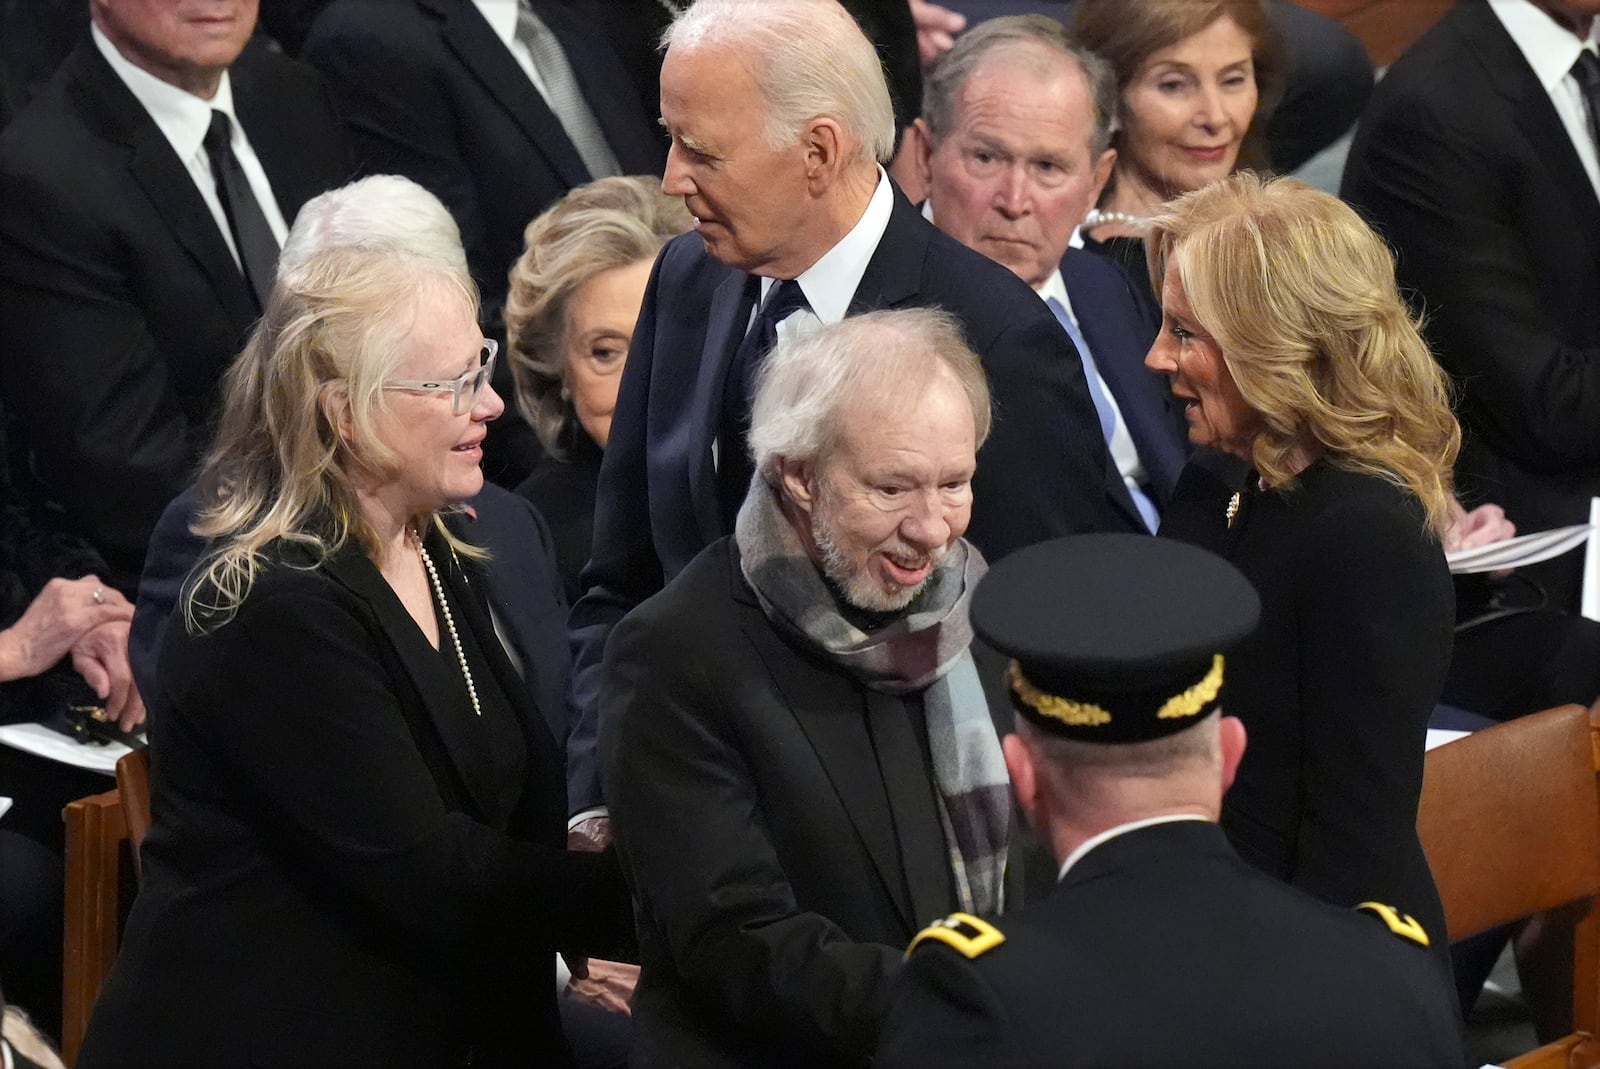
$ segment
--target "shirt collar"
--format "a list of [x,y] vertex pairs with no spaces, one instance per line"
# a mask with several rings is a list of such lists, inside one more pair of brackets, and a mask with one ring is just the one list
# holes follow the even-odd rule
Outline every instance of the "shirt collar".
[[1569,74],[1581,51],[1587,47],[1593,52],[1600,29],[1600,19],[1596,20],[1586,44],[1528,0],[1489,0],[1491,7],[1547,92],[1552,92]]
[[1167,814],[1126,823],[1112,827],[1093,836],[1082,843],[1068,855],[1058,872],[1058,882],[1065,878],[1070,869],[1094,848],[1116,837],[1130,832],[1157,825],[1185,821],[1195,821],[1208,822],[1206,817],[1195,814]]
[[1078,323],[1078,318],[1075,313],[1062,276],[1058,267],[1035,291],[1041,298],[1047,300],[1053,298],[1058,301],[1074,323]]
[[497,36],[508,48],[515,38],[519,0],[473,0],[474,5]]
[[[893,208],[893,193],[886,173],[878,166],[878,182],[866,208],[854,227],[826,253],[796,278],[812,312],[824,324],[834,324],[844,319],[851,301],[886,230]],[[770,288],[771,280],[764,280],[762,290],[763,299]]]
[[237,129],[238,124],[233,105],[229,75],[224,70],[215,96],[208,101],[161,80],[128,60],[97,26],[91,25],[91,31],[94,42],[113,70],[144,108],[169,142],[180,160],[189,161],[201,150],[214,111],[223,111]]

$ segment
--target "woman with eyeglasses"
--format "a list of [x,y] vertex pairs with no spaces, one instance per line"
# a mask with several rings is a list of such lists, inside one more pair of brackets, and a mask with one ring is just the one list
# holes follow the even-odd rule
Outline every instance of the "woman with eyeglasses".
[[476,292],[465,269],[387,247],[332,249],[281,273],[262,322],[227,378],[220,434],[202,469],[199,531],[212,546],[190,577],[162,653],[158,693],[152,696],[153,825],[143,848],[143,876],[119,960],[99,1000],[79,1065],[567,1065],[551,974],[556,951],[618,958],[632,941],[629,898],[612,854],[566,852],[564,772],[560,748],[497,640],[483,592],[482,554],[455,531],[450,510],[481,489],[481,441],[504,405],[489,384],[496,349],[479,333]]

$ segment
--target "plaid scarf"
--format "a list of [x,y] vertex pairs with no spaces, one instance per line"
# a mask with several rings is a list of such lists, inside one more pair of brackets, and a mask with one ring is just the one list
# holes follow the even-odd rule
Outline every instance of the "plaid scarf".
[[734,537],[741,554],[741,569],[771,624],[822,654],[869,689],[896,695],[921,694],[941,819],[961,910],[972,913],[999,913],[1002,908],[1011,796],[1003,755],[969,648],[972,635],[967,611],[972,589],[987,567],[979,552],[961,539],[934,570],[922,592],[899,617],[868,635],[843,617],[835,597],[779,505],[776,492],[757,475],[738,515]]

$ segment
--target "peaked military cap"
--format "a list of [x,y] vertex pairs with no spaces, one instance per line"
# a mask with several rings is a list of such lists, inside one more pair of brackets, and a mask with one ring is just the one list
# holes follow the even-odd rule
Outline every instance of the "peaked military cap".
[[1260,613],[1260,601],[1249,581],[1228,562],[1203,549],[1172,540],[1134,534],[1086,534],[1050,540],[1013,553],[994,565],[975,590],[971,606],[972,627],[985,642],[1012,658],[1008,682],[1015,709],[1048,733],[1084,741],[1116,743],[1154,739],[1186,729],[1220,705],[1225,651],[1254,630]]

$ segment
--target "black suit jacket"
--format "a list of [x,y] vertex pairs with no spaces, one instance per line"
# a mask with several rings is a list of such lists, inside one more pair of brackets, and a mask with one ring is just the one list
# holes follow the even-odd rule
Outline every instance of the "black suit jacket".
[[[70,528],[96,545],[113,569],[111,580],[131,593],[151,531],[166,503],[184,488],[209,433],[218,382],[259,314],[254,298],[194,183],[158,127],[86,37],[46,89],[0,136],[0,377],[12,423],[12,460],[24,492],[64,509]],[[311,70],[252,45],[230,70],[236,112],[266,172],[285,219],[292,220],[305,200],[346,180],[351,170],[345,143],[320,84]]]
[[[712,446],[720,427],[724,376],[745,330],[754,299],[753,277],[710,259],[697,235],[685,235],[666,246],[652,274],[622,381],[597,497],[592,561],[584,576],[586,592],[571,616],[575,655],[575,732],[569,739],[569,792],[575,808],[599,803],[593,746],[598,669],[609,631],[628,610],[655,592],[724,531]],[[995,417],[992,435],[979,453],[969,538],[990,559],[1048,537],[1089,530],[1144,530],[1110,461],[1077,354],[1049,310],[1014,274],[937,230],[895,189],[891,219],[849,306],[849,315],[877,309],[939,306],[959,318],[988,375]]]
[[[1485,0],[1463,0],[1391,67],[1374,94],[1348,158],[1342,192],[1398,250],[1400,282],[1426,311],[1429,343],[1460,389],[1459,411],[1466,435],[1457,472],[1465,496],[1499,503],[1525,532],[1588,520],[1589,499],[1600,492],[1600,316],[1600,202],[1548,95]],[[1575,609],[1583,555],[1570,554],[1537,569],[1556,604]]]
[[441,571],[457,628],[469,633],[520,724],[525,761],[520,795],[504,793],[504,766],[514,759],[475,718],[458,674],[443,666],[450,647],[434,651],[376,567],[353,546],[314,568],[304,550],[281,549],[231,620],[200,636],[169,628],[152,709],[152,828],[143,848],[144,874],[117,964],[100,997],[79,1065],[461,1065],[471,1047],[489,1064],[565,1063],[551,972],[556,949],[615,954],[627,940],[628,898],[613,856],[565,852],[562,764],[558,748],[494,637],[481,594],[482,574],[453,564],[450,548],[434,533],[428,546]]
[[[831,665],[792,645],[769,624],[740,570],[738,549],[726,538],[711,545],[665,589],[620,623],[607,651],[601,748],[619,852],[636,894],[643,971],[635,1001],[636,1065],[834,1065],[863,1063],[871,1051],[902,948],[916,930],[954,908],[955,893],[928,765],[905,704],[897,697],[869,691]],[[997,731],[1010,722],[1009,705],[995,709]]]
[[1333,908],[1278,883],[1241,862],[1215,824],[1187,820],[1128,831],[1089,850],[1044,901],[996,921],[1005,941],[971,959],[944,943],[925,939],[913,952],[896,990],[877,1064],[908,1069],[941,1066],[1253,1066],[1448,1067],[1465,1062],[1451,993],[1434,961],[1419,945],[1392,933],[1377,916]]
[[[561,125],[523,69],[470,0],[333,0],[315,21],[301,54],[324,73],[368,173],[402,173],[435,193],[453,212],[491,320],[498,320],[507,289],[507,272],[522,250],[525,225],[568,190],[592,179]],[[632,81],[594,25],[548,0],[534,0],[533,6],[559,40],[582,91],[625,173],[661,174],[666,142],[638,105]]]
[[1183,412],[1174,402],[1164,378],[1144,367],[1144,359],[1155,339],[1160,313],[1151,307],[1119,264],[1110,257],[1081,249],[1069,248],[1059,267],[1080,328],[1134,442],[1157,504],[1163,506],[1170,498],[1190,451]]

